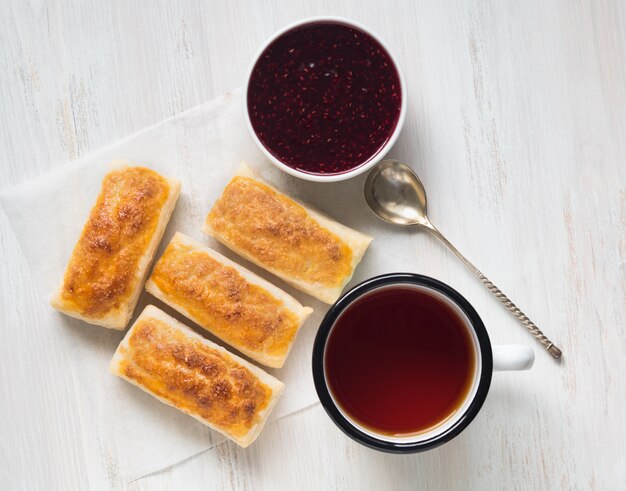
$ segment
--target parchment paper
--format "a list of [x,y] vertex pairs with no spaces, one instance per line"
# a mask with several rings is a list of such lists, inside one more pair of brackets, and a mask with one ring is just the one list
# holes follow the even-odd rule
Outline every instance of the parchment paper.
[[[113,159],[124,159],[148,166],[167,176],[177,177],[183,182],[181,195],[156,257],[160,255],[175,231],[181,231],[214,248],[294,295],[303,304],[313,307],[315,312],[302,329],[284,368],[270,371],[286,384],[286,389],[271,418],[276,419],[310,406],[317,401],[310,370],[312,346],[317,327],[327,308],[324,304],[294,290],[268,273],[248,263],[199,231],[202,221],[241,161],[245,161],[285,191],[313,204],[348,225],[375,236],[382,232],[365,207],[360,194],[361,179],[335,184],[310,183],[282,174],[267,161],[251,140],[244,123],[241,91],[237,90],[144,130],[96,152],[23,184],[0,192],[0,199],[28,262],[36,284],[41,287],[42,302],[47,303],[50,294],[60,281],[69,256],[98,193],[102,179]],[[104,435],[104,453],[114,457],[120,476],[127,481],[137,479],[181,461],[223,441],[224,437],[109,373],[108,364],[124,333],[90,325],[58,313],[50,307],[44,329],[62,329],[74,374],[91,413],[88,424],[99,425],[97,435]],[[383,259],[374,244],[370,248],[352,283],[372,275],[375,261],[389,269],[396,261],[406,266],[399,253],[410,244],[399,237]],[[135,317],[149,301],[192,327],[192,323],[144,292],[135,311]],[[225,344],[196,327],[204,335],[220,344]]]

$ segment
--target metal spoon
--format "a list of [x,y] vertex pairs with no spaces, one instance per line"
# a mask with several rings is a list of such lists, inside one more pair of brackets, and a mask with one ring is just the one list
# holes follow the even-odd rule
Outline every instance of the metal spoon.
[[397,160],[385,160],[371,171],[364,184],[364,193],[366,202],[373,213],[388,223],[407,226],[416,225],[427,229],[441,241],[459,258],[529,331],[545,348],[555,359],[559,359],[562,353],[521,310],[448,241],[439,230],[435,228],[427,218],[427,199],[424,187],[419,178],[409,166]]

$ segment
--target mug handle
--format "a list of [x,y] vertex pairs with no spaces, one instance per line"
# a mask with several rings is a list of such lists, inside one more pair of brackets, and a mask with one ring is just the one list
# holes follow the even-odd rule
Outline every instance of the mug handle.
[[529,347],[525,345],[501,345],[492,347],[493,359],[493,367],[494,371],[503,371],[526,370],[530,369],[534,365],[535,356],[534,351]]

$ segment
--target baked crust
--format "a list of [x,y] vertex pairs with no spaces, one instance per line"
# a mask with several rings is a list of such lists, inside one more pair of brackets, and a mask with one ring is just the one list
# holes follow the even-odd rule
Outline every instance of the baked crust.
[[286,293],[223,256],[183,234],[177,232],[161,257],[157,261],[146,284],[146,290],[183,314],[205,329],[251,358],[268,366],[278,368],[282,367],[302,324],[311,313],[313,309],[304,307]]
[[51,305],[62,312],[90,323],[114,329],[125,329],[135,307],[148,269],[179,195],[180,181],[165,178],[154,171],[144,167],[134,167],[122,161],[112,163],[110,172],[104,177],[99,195],[71,255],[60,286],[51,301]]
[[243,447],[248,446],[257,437],[285,387],[282,383],[260,369],[200,336],[156,307],[149,304],[130,329],[119,346],[110,364],[110,371],[142,389],[161,401],[182,411],[223,434]]
[[228,184],[208,215],[202,228],[205,233],[213,236],[242,256],[276,275],[297,288],[327,303],[334,303],[351,278],[372,238],[342,225],[295,201],[254,175],[247,165],[242,163],[237,173]]

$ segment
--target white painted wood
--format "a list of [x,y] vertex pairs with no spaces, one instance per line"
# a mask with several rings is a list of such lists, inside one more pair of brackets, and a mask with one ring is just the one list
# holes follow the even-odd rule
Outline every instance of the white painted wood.
[[[248,63],[259,44],[276,29],[301,17],[323,14],[346,15],[370,26],[388,42],[403,65],[410,93],[409,111],[404,132],[391,155],[412,162],[428,188],[432,221],[564,350],[560,365],[538,350],[534,368],[526,373],[497,373],[484,409],[469,429],[452,442],[426,454],[401,457],[376,453],[351,442],[333,426],[319,406],[275,423],[246,451],[229,444],[126,486],[131,489],[620,489],[626,481],[625,371],[626,347],[626,3],[619,1],[365,1],[349,0],[246,2],[5,0],[0,3],[0,187],[16,184],[240,85]],[[0,352],[0,488],[5,489],[103,489],[124,487],[116,473],[116,455],[103,455],[68,368],[68,353],[58,350],[58,332],[42,331],[37,324],[43,309],[5,215],[0,211],[0,326],[2,337]],[[494,343],[531,343],[531,339],[450,253],[431,237],[416,233],[405,267],[448,281],[474,303],[489,328]],[[322,204],[319,185],[304,185],[302,198]],[[380,224],[379,234],[408,233]],[[365,260],[374,261],[385,253],[374,248]]]

